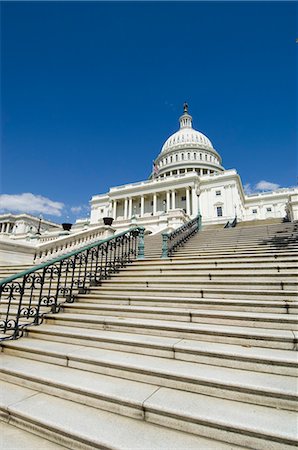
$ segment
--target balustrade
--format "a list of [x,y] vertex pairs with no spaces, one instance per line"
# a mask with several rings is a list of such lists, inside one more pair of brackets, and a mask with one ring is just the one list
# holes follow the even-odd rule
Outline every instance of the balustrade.
[[67,253],[71,250],[78,249],[88,244],[95,242],[104,237],[104,234],[107,228],[101,225],[100,227],[92,228],[87,230],[81,231],[75,234],[70,234],[66,236],[59,237],[55,236],[44,236],[39,240],[44,243],[37,247],[37,250],[34,258],[35,262],[45,262],[45,261],[62,255]]
[[43,322],[44,315],[50,312],[57,313],[65,302],[73,303],[77,292],[84,293],[91,285],[99,285],[103,279],[109,278],[112,273],[118,272],[121,268],[130,263],[135,259],[144,257],[144,228],[136,227],[92,244],[37,266],[1,281],[0,286],[0,305],[1,311],[0,330],[3,334],[2,339],[15,339],[22,336],[26,327],[33,324],[37,325]]

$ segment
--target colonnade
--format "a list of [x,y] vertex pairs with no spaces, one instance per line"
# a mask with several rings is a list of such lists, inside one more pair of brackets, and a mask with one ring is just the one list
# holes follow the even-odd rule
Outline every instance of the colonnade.
[[13,223],[7,222],[4,222],[0,223],[0,233],[8,233],[12,232],[14,225]]
[[126,198],[114,199],[112,201],[112,215],[115,220],[119,216],[118,212],[120,203],[123,204],[123,219],[126,220],[131,218],[135,213],[134,209],[136,209],[136,201],[137,203],[139,212],[139,216],[142,217],[145,215],[145,199],[150,199],[151,209],[149,213],[155,217],[158,213],[158,197],[164,199],[162,202],[162,212],[168,212],[177,208],[177,193],[182,194],[185,192],[185,206],[186,214],[190,216],[197,213],[198,209],[198,200],[195,187],[187,187],[184,189],[171,189],[161,192],[155,192],[151,194],[132,195]]
[[217,172],[216,170],[206,169],[201,168],[187,169],[179,170],[181,169],[173,170],[169,170],[166,172],[164,171],[165,167],[163,166],[161,166],[160,168],[160,172],[162,170],[161,178],[162,176],[166,174],[168,176],[178,175],[182,175],[186,172],[195,172],[200,176],[205,175],[209,175],[215,173],[213,172]]

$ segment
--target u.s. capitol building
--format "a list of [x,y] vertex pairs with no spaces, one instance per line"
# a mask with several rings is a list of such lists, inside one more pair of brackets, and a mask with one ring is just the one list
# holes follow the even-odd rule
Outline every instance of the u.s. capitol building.
[[109,192],[93,196],[91,200],[91,209],[90,226],[102,222],[103,217],[111,216],[115,219],[113,225],[118,229],[126,229],[132,223],[137,223],[153,233],[163,230],[175,228],[201,212],[203,224],[223,224],[237,217],[237,221],[247,221],[288,217],[292,220],[298,220],[298,188],[279,189],[275,191],[258,193],[250,195],[245,194],[240,177],[235,169],[225,170],[222,164],[222,158],[209,139],[201,132],[194,129],[192,123],[192,118],[188,111],[188,106],[185,102],[183,115],[179,118],[180,129],[169,137],[164,143],[160,152],[154,162],[152,174],[148,180],[110,188]]

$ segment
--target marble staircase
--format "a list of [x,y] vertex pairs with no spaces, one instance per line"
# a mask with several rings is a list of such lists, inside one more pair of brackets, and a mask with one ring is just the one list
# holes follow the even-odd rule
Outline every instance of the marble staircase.
[[[294,449],[297,444],[297,342],[298,337],[297,320],[298,250],[297,223],[278,224],[241,227],[240,228],[203,230],[191,239],[170,258],[160,259],[161,235],[145,237],[146,258],[135,262],[88,292],[77,296],[75,304],[65,304],[62,313],[47,315],[43,325],[28,328],[25,338],[2,343],[0,375],[1,385],[0,424],[8,442],[13,425],[25,442],[32,436],[32,448],[111,449],[152,450],[219,449]],[[5,269],[0,269],[0,275],[6,276]]]

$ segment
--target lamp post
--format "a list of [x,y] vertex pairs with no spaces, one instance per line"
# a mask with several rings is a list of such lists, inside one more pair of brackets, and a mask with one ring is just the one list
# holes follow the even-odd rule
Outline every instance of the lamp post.
[[167,203],[166,200],[163,200],[163,209],[164,215],[166,212],[166,207]]
[[36,234],[37,235],[41,235],[40,228],[41,230],[41,222],[43,218],[43,217],[41,214],[39,217],[39,221],[38,228]]

